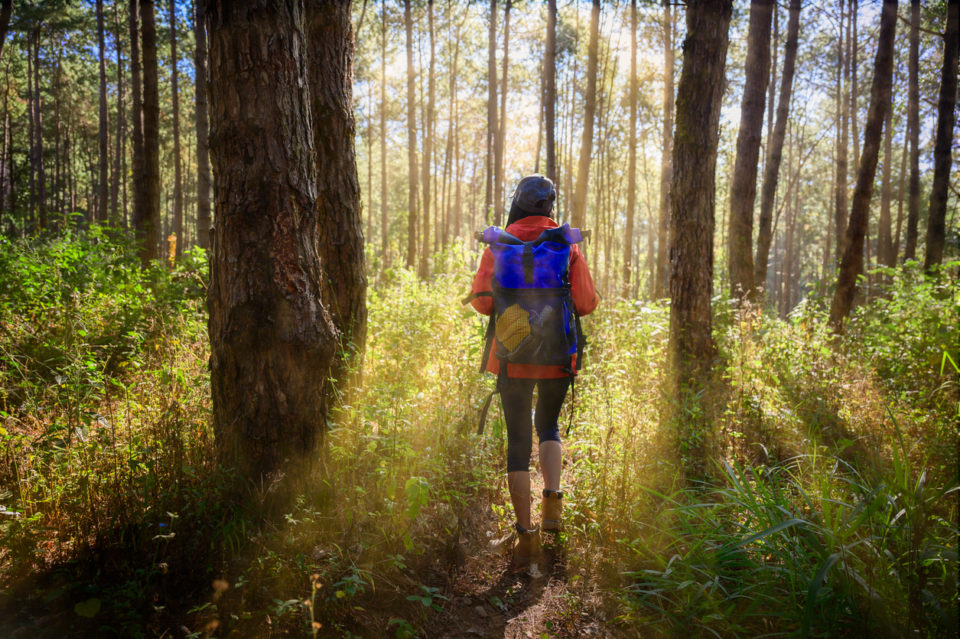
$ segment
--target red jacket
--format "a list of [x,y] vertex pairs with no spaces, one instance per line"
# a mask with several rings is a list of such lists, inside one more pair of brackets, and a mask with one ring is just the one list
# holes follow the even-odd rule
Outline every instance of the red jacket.
[[[579,314],[586,315],[594,311],[599,302],[592,278],[582,253],[578,245],[572,245],[569,266],[569,278],[573,301]],[[523,241],[535,240],[544,230],[558,226],[553,219],[543,216],[528,216],[506,227],[506,231]],[[514,364],[508,363],[507,377],[544,379],[561,378],[569,375],[562,366],[548,365]],[[493,255],[489,247],[483,253],[479,268],[473,280],[472,293],[490,291],[494,265]],[[491,297],[477,297],[470,302],[478,312],[489,316],[493,309],[493,301]],[[495,338],[486,365],[487,371],[495,374],[499,373],[500,362],[494,354],[496,350]],[[573,358],[574,371],[576,362],[576,354]]]

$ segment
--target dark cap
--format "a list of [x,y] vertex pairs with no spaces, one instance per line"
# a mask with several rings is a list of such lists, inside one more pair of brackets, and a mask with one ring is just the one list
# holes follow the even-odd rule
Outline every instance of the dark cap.
[[518,184],[513,196],[513,203],[524,212],[536,214],[548,215],[552,209],[556,196],[556,192],[553,182],[542,175],[537,174],[523,177]]

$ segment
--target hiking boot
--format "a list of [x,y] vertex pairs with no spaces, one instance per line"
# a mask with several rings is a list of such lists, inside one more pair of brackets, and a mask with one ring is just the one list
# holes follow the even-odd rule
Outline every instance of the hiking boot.
[[562,492],[545,489],[543,492],[541,525],[544,531],[556,532],[561,530],[562,525],[561,521],[562,503]]
[[538,558],[540,553],[540,539],[539,537],[540,525],[530,530],[525,529],[516,523],[517,539],[512,555],[513,563],[517,565],[525,565]]

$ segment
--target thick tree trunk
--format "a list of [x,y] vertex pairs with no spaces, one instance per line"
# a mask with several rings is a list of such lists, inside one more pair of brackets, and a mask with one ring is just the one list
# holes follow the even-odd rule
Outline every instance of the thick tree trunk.
[[131,168],[133,191],[133,205],[132,224],[138,238],[143,237],[144,214],[146,209],[144,184],[143,180],[144,158],[142,107],[142,95],[139,20],[139,0],[129,0],[128,7],[129,21],[132,117],[133,122],[132,131],[132,164]]
[[381,12],[382,25],[381,36],[381,60],[380,97],[380,145],[381,195],[380,199],[381,215],[381,263],[384,270],[390,266],[388,234],[387,200],[388,192],[388,180],[386,146],[386,49],[387,27],[387,13],[386,0],[383,0]]
[[951,151],[955,118],[955,107],[957,98],[958,54],[960,35],[960,0],[949,0],[947,7],[947,20],[944,43],[936,138],[934,150],[934,174],[930,197],[929,206],[924,267],[928,271],[941,263],[945,238],[945,220],[947,207],[948,191],[952,160]]
[[0,60],[2,60],[4,45],[12,11],[12,0],[3,0],[0,3]]
[[485,219],[489,219],[492,213],[496,164],[496,144],[498,132],[497,96],[496,41],[497,4],[496,0],[490,0],[490,10],[488,40],[488,92],[487,117],[486,162],[484,213]]
[[599,0],[593,0],[591,13],[590,28],[590,38],[588,46],[587,77],[587,83],[584,110],[583,130],[571,218],[571,225],[575,227],[582,227],[586,222],[586,202],[589,191],[589,173],[593,150],[593,139],[594,119],[596,108],[599,26],[600,4]]
[[211,209],[210,195],[211,185],[209,159],[209,130],[208,117],[206,33],[202,18],[204,0],[194,0],[194,25],[195,47],[194,55],[195,77],[195,110],[197,177],[197,238],[200,248],[210,249]]
[[670,219],[670,187],[673,177],[673,166],[674,90],[674,70],[673,21],[670,0],[663,0],[664,10],[663,24],[664,54],[664,77],[662,141],[659,214],[657,242],[656,280],[654,288],[654,298],[663,298],[669,294],[668,281],[668,236],[671,225]]
[[99,153],[98,162],[99,174],[98,172],[97,220],[102,223],[106,221],[107,217],[109,195],[108,180],[109,153],[108,148],[108,118],[105,57],[103,0],[96,0],[97,35],[98,47],[99,77],[99,110],[98,143]]
[[[237,466],[241,475],[257,485],[269,485],[270,474],[292,469],[287,460],[309,459],[322,435],[329,404],[328,374],[336,344],[336,331],[321,299],[321,267],[317,249],[320,234],[336,235],[340,229],[320,228],[317,217],[316,182],[302,1],[289,0],[264,3],[254,0],[204,4],[204,18],[209,41],[211,156],[215,176],[214,195],[216,219],[208,296],[214,433],[222,463]],[[348,42],[326,42],[327,51],[343,61]],[[345,134],[343,129],[330,128],[330,136]]]
[[141,260],[145,265],[158,257],[161,227],[159,155],[159,105],[155,17],[153,0],[139,0],[142,26],[143,90],[142,116],[143,120],[143,215],[137,235],[138,241],[142,243],[140,249]]
[[771,222],[778,183],[779,171],[792,91],[792,86],[798,45],[799,17],[801,6],[801,0],[791,0],[787,39],[785,46],[784,66],[777,108],[776,122],[770,146],[769,160],[764,169],[761,193],[761,208],[758,226],[757,253],[754,265],[754,286],[759,287],[765,286],[771,234]]
[[410,0],[404,0],[404,19],[406,38],[407,76],[407,116],[409,189],[408,194],[408,236],[406,262],[406,267],[412,269],[416,266],[417,250],[417,185],[419,178],[417,156],[417,136],[415,114],[416,98],[414,76],[412,20]]
[[175,255],[179,258],[182,254],[184,246],[182,174],[180,143],[178,73],[177,46],[177,25],[175,5],[175,0],[169,0],[169,18],[171,62],[171,88],[174,178],[173,193],[173,232],[176,237]]
[[556,0],[548,0],[547,7],[548,12],[545,56],[543,68],[544,78],[544,119],[546,154],[545,169],[545,176],[557,184],[556,141],[556,117],[555,113],[557,96],[556,91],[556,31],[557,11]]
[[[711,331],[711,312],[715,192],[715,171],[719,132],[719,118],[725,79],[724,72],[733,0],[708,0],[686,7],[687,36],[683,46],[683,61],[676,102],[676,134],[673,153],[673,176],[670,195],[671,207],[670,285],[671,303],[668,354],[672,390],[679,408],[693,400],[706,381],[715,352]],[[681,408],[675,412],[679,423],[681,462],[688,477],[703,477],[706,471],[707,420],[696,417],[697,411],[688,412]]]
[[507,219],[504,213],[504,148],[506,132],[506,111],[508,87],[509,39],[510,31],[510,13],[512,6],[512,0],[506,0],[504,15],[504,40],[502,66],[500,82],[500,111],[498,119],[498,130],[495,151],[496,170],[495,195],[496,224],[499,225]]
[[770,40],[773,0],[756,0],[751,5],[748,35],[747,64],[744,93],[741,104],[741,118],[737,144],[737,152],[730,192],[730,216],[728,234],[728,253],[730,276],[731,295],[737,297],[747,294],[754,289],[754,270],[752,249],[753,221],[757,177],[767,84],[769,78],[770,58]]
[[878,162],[882,128],[886,110],[890,108],[892,79],[893,50],[896,22],[897,0],[884,0],[883,4],[869,110],[865,128],[863,152],[856,186],[854,192],[849,223],[847,227],[844,254],[841,262],[837,286],[830,309],[830,324],[835,331],[842,332],[844,320],[851,310],[856,289],[857,279],[863,270],[863,247],[876,168]]
[[909,76],[907,123],[909,135],[910,163],[908,209],[904,261],[915,259],[918,234],[920,191],[919,152],[919,84],[918,77],[920,4],[920,0],[911,0],[911,24],[909,42],[908,72]]
[[430,57],[428,71],[428,84],[426,112],[423,119],[424,152],[422,172],[422,209],[423,231],[420,238],[421,248],[418,271],[419,276],[424,279],[428,278],[430,274],[429,258],[431,250],[431,229],[432,191],[431,185],[433,161],[435,106],[435,39],[433,13],[433,0],[428,0],[427,4],[428,22],[428,33],[430,44]]
[[356,128],[353,111],[352,91],[354,54],[351,15],[348,2],[331,3],[324,0],[307,0],[308,72],[310,83],[317,176],[317,218],[320,229],[319,251],[323,274],[323,300],[340,335],[341,342],[334,369],[334,379],[344,380],[345,366],[361,364],[366,335],[366,277],[359,183],[353,142]]
[[632,0],[630,11],[631,18],[630,45],[629,106],[630,114],[628,148],[628,177],[626,223],[624,234],[622,283],[621,292],[624,297],[629,297],[631,288],[630,284],[632,268],[636,201],[637,119],[637,107],[638,85],[636,64],[637,48],[637,0]]

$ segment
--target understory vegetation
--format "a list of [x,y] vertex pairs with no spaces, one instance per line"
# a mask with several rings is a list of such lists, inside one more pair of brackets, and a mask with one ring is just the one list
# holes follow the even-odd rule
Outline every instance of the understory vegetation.
[[[478,414],[494,380],[477,372],[486,320],[459,302],[468,287],[474,250],[457,246],[438,256],[436,274],[426,283],[404,269],[389,270],[369,293],[369,338],[358,388],[343,391],[312,469],[284,513],[269,516],[274,486],[239,486],[230,469],[218,468],[211,426],[205,301],[206,257],[199,249],[142,273],[133,247],[103,230],[0,242],[0,635],[28,636],[72,628],[107,636],[158,636],[172,628],[198,636],[427,635],[448,602],[448,581],[478,547],[507,533],[513,520],[503,475],[504,426],[495,400],[483,435],[476,435]],[[881,284],[853,315],[842,338],[827,331],[825,300],[810,295],[784,321],[760,309],[717,304],[713,332],[719,349],[715,383],[689,410],[707,411],[714,429],[703,435],[715,451],[712,482],[685,488],[679,480],[660,387],[670,311],[664,304],[607,300],[584,323],[589,339],[586,365],[563,412],[567,599],[550,636],[570,636],[563,619],[586,607],[602,611],[609,634],[631,636],[955,636],[957,624],[957,438],[956,263],[930,278],[912,264],[874,274]]]

